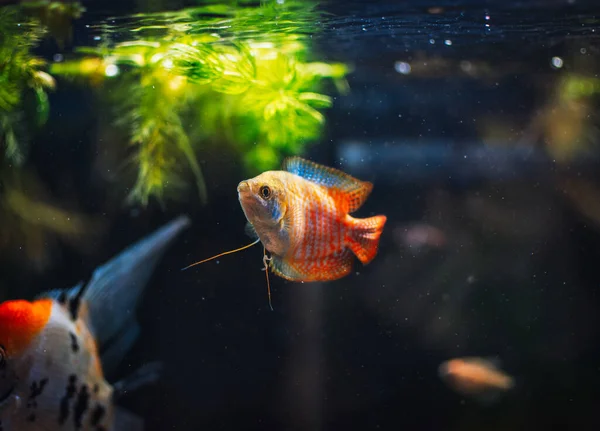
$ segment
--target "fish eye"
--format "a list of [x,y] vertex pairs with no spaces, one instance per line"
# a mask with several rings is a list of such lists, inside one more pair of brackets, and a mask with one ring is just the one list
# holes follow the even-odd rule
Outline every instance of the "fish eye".
[[269,199],[271,196],[271,190],[269,186],[264,185],[264,186],[261,187],[259,191],[262,198],[265,199]]

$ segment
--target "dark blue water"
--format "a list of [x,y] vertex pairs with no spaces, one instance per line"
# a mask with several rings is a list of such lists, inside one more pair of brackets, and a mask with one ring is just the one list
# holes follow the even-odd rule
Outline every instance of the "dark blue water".
[[[389,217],[376,260],[347,277],[331,283],[297,284],[271,277],[274,311],[268,308],[260,247],[182,272],[180,268],[194,261],[248,243],[235,186],[245,177],[238,156],[218,148],[198,154],[207,184],[210,204],[202,206],[194,193],[164,206],[152,201],[147,208],[125,205],[98,170],[99,139],[111,139],[99,120],[106,114],[87,85],[69,84],[50,95],[51,116],[47,126],[35,135],[27,165],[36,171],[49,196],[87,213],[98,214],[106,229],[83,251],[64,242],[45,239],[53,257],[43,269],[35,272],[27,259],[11,260],[19,250],[4,250],[0,256],[0,284],[8,297],[28,297],[42,290],[69,286],[88,278],[95,266],[179,213],[189,213],[194,225],[160,263],[139,311],[142,327],[141,338],[115,378],[152,359],[165,362],[164,379],[126,400],[127,406],[148,420],[148,430],[532,430],[597,429],[600,394],[599,300],[600,212],[595,209],[600,198],[597,93],[567,103],[556,96],[562,80],[572,76],[600,80],[600,5],[577,1],[324,2],[317,7],[325,13],[310,36],[316,59],[352,63],[349,95],[334,97],[333,107],[327,111],[325,135],[303,155],[376,184],[358,218],[383,213]],[[517,388],[494,405],[483,407],[450,391],[438,378],[437,365],[454,356],[497,356],[502,359],[504,369],[516,378]],[[92,44],[98,22],[118,26],[120,15],[163,8],[143,1],[86,2],[87,12],[74,26],[73,46]],[[416,225],[429,225],[443,234],[439,243],[414,234]],[[574,124],[581,124],[566,143],[568,158],[557,145]],[[46,42],[38,51],[50,60],[60,49]],[[192,4],[175,2],[163,7],[173,9]]]

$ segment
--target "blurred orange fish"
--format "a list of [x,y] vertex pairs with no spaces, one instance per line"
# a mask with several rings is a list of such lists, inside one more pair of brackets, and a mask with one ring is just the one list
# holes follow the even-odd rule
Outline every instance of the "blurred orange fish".
[[282,171],[268,171],[240,183],[237,188],[240,204],[250,225],[266,249],[271,253],[270,266],[274,273],[288,280],[308,282],[334,280],[345,276],[352,270],[353,254],[364,264],[369,263],[377,254],[379,239],[387,218],[382,215],[364,219],[353,218],[348,214],[360,209],[374,186],[369,182],[360,181],[338,170],[320,165],[297,157],[285,159]]
[[485,404],[493,402],[504,392],[514,387],[514,379],[498,368],[497,364],[493,361],[475,357],[453,359],[445,362],[440,365],[439,370],[440,377],[454,390],[464,396],[470,397]]

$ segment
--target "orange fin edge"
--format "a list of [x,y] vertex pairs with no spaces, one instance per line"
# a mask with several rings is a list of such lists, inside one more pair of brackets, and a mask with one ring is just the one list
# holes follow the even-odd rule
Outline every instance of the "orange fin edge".
[[282,166],[283,170],[299,176],[315,184],[323,186],[329,190],[336,200],[340,200],[346,204],[345,211],[350,213],[356,211],[366,200],[373,188],[373,184],[369,182],[360,180],[338,169],[318,164],[314,162],[296,156],[285,159]]

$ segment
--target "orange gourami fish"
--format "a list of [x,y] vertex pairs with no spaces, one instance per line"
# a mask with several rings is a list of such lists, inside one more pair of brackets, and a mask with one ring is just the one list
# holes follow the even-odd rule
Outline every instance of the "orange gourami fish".
[[270,268],[274,273],[288,280],[305,282],[335,280],[343,277],[351,271],[354,255],[364,264],[369,263],[377,254],[379,239],[387,218],[382,215],[364,219],[353,218],[349,214],[360,208],[367,198],[373,187],[371,183],[358,180],[338,170],[320,165],[297,157],[285,159],[282,171],[268,171],[240,183],[237,188],[240,204],[251,227],[270,254]]
[[503,393],[514,387],[514,379],[498,368],[497,362],[476,357],[467,357],[449,360],[441,364],[439,368],[439,375],[445,383],[458,393],[464,396],[472,398],[485,404],[493,402]]
[[85,286],[81,283],[72,289],[49,291],[34,301],[14,300],[0,304],[0,429],[19,431],[137,431],[143,429],[142,419],[116,406],[120,395],[136,386],[150,381],[157,370],[145,366],[146,372],[112,385],[105,380],[105,373],[113,369],[132,345],[139,331],[135,316],[135,308],[155,266],[169,244],[189,224],[189,220],[182,216],[172,221],[148,237],[128,248],[119,255],[94,271],[91,279]]

